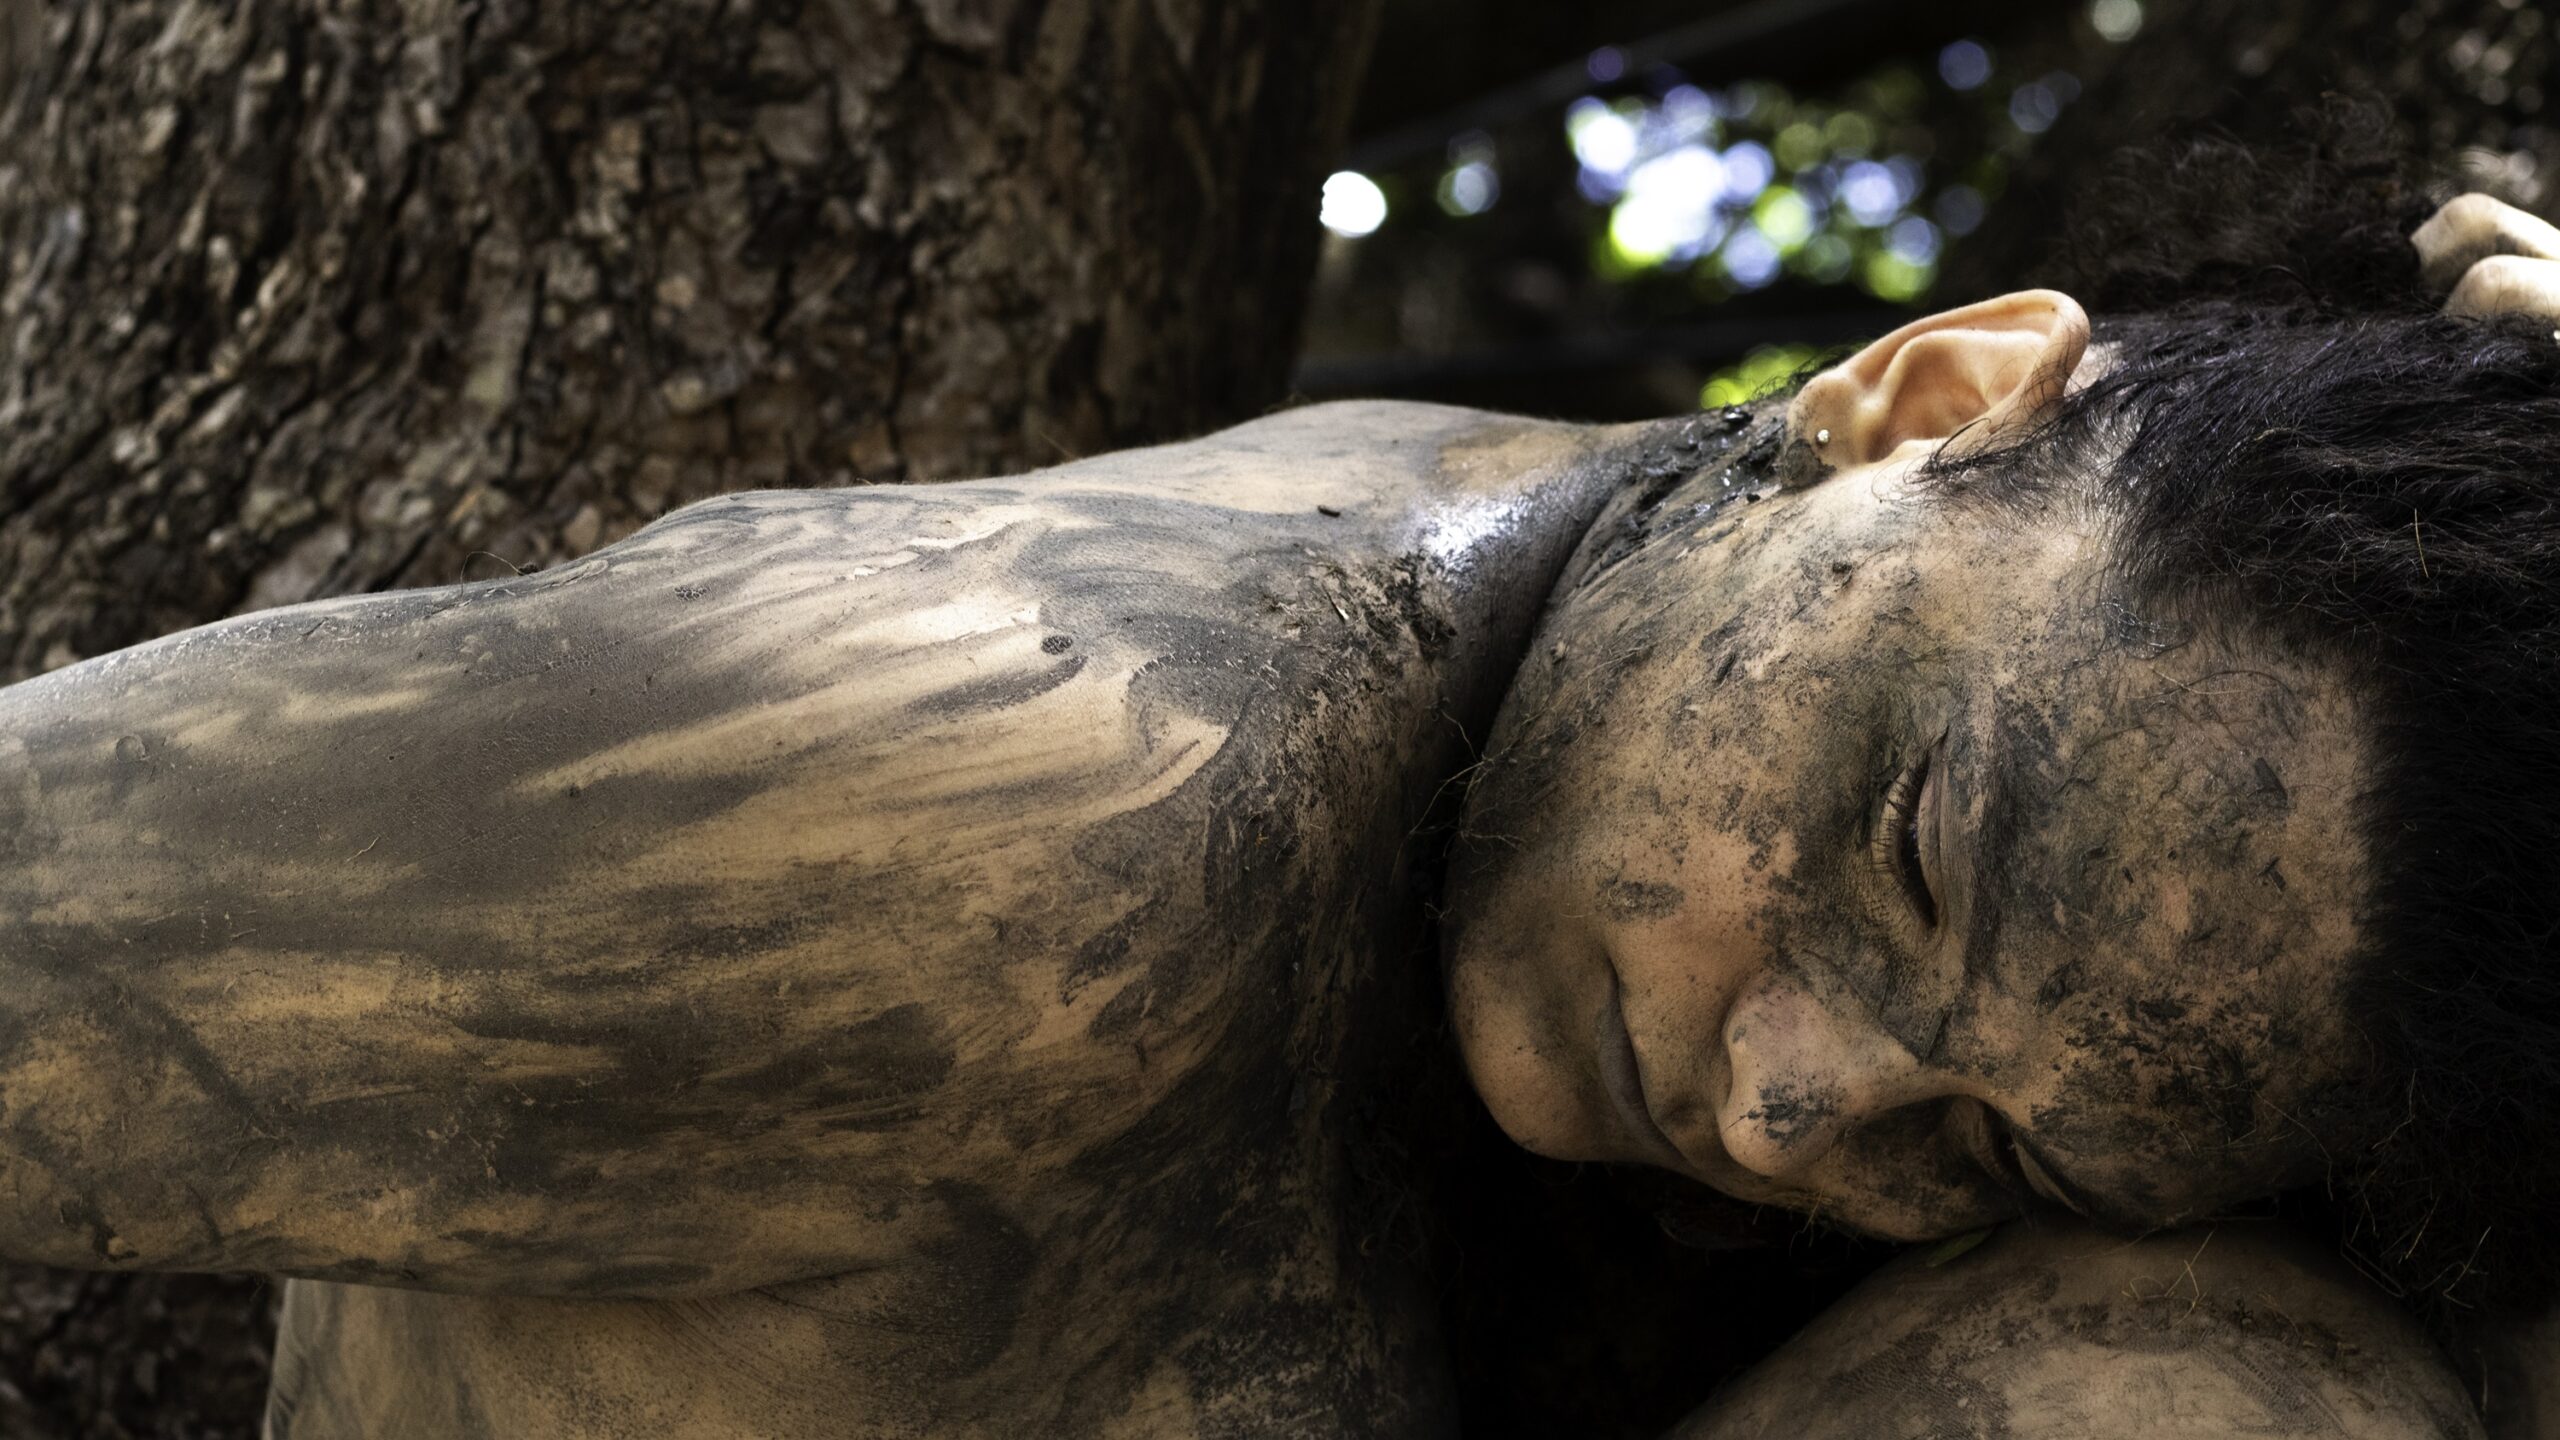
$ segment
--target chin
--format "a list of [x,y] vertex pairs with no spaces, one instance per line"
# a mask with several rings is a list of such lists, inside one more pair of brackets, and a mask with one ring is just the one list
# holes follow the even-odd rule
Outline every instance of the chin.
[[1578,1161],[1612,1158],[1596,1152],[1589,1119],[1571,1075],[1560,1062],[1555,1039],[1528,1023],[1526,1010],[1484,977],[1484,970],[1459,960],[1451,969],[1449,987],[1450,1016],[1463,1066],[1472,1086],[1506,1136],[1529,1151],[1551,1159]]
[[1920,1243],[1945,1239],[1978,1230],[2012,1217],[2004,1214],[1976,1214],[1960,1216],[1937,1214],[1896,1214],[1859,1217],[1826,1214],[1820,1217],[1840,1228],[1867,1238],[1902,1244]]
[[1807,1212],[1822,1223],[1868,1238],[1904,1244],[1942,1240],[1988,1227],[2018,1217],[2022,1207],[2005,1195],[1987,1198],[1969,1194],[1916,1203],[1910,1199],[1867,1194],[1845,1198],[1833,1196],[1794,1196],[1780,1202]]

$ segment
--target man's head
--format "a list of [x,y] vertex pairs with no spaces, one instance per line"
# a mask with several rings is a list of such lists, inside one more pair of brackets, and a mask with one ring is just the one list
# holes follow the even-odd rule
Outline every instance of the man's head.
[[1659,1162],[1740,1196],[1782,1201],[1888,1235],[1947,1234],[2040,1200],[2142,1226],[2326,1178],[2354,1187],[2416,1283],[2443,1288],[2466,1261],[2521,1295],[2549,1287],[2538,1246],[2497,1243],[2549,1191],[2560,1098],[2560,884],[2560,348],[2540,331],[2263,306],[2181,309],[2101,328],[2093,362],[2077,306],[2035,293],[1910,326],[1808,385],[1789,411],[1786,458],[1729,503],[1719,475],[1662,498],[1638,547],[1585,567],[1559,596],[1474,791],[1452,897],[1451,998],[1469,1068],[1504,1128],[1546,1154]]

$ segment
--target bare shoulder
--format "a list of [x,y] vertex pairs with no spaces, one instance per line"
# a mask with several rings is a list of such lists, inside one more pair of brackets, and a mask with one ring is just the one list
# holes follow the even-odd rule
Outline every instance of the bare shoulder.
[[[36,1038],[0,1057],[11,1122],[0,1130],[0,1249],[57,1262],[232,1269],[524,1293],[696,1294],[843,1272],[904,1257],[1011,1207],[1115,1200],[1222,1128],[1244,1148],[1316,1063],[1323,987],[1394,943],[1394,889],[1371,881],[1496,697],[1549,581],[1598,504],[1642,474],[1657,439],[1429,407],[1310,407],[1196,441],[1001,481],[729,496],[691,506],[570,566],[504,581],[338,599],[240,617],[0,689],[2,1021]],[[135,1085],[153,1097],[99,1147],[98,1106]]]
[[1924,1255],[1897,1261],[1682,1425],[1678,1437],[1907,1437],[1949,1435],[2164,1440],[2241,1435],[2428,1440],[2481,1435],[2480,1423],[2457,1378],[2411,1319],[2332,1256],[2272,1227],[2241,1223],[2126,1240],[2068,1224],[2014,1225],[1972,1251],[1933,1267]]

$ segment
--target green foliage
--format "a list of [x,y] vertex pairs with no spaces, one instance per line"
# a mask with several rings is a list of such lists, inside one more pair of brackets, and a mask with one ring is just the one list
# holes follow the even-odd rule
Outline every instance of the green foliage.
[[1743,403],[1784,386],[1822,353],[1816,347],[1792,344],[1763,346],[1749,352],[1742,361],[1710,377],[1700,392],[1700,408],[1713,409]]
[[1989,1227],[1948,1238],[1933,1246],[1923,1257],[1921,1263],[1925,1268],[1937,1268],[1949,1263],[1976,1248],[1989,1238],[1993,1232]]

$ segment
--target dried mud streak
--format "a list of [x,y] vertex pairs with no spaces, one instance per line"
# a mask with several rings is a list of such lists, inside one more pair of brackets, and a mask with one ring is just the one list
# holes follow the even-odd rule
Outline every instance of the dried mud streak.
[[[280,1349],[279,1409],[295,1434],[603,1434],[673,1412],[715,1435],[862,1413],[882,1432],[1083,1434],[1142,1413],[1168,1433],[1394,1433],[1437,1424],[1439,1389],[1405,1278],[1364,1255],[1343,1155],[1365,1065],[1355,1032],[1414,1020],[1380,1008],[1429,978],[1406,839],[1492,713],[1552,578],[1598,503],[1695,450],[1687,425],[1600,434],[1428,407],[1342,405],[1010,482],[738,495],[695,505],[580,563],[540,576],[289,607],[179,636],[0,690],[0,895],[12,1005],[0,1018],[0,1146],[20,1184],[0,1210],[8,1248],[55,1264],[257,1269],[373,1285],[646,1302],[493,1300],[303,1285]],[[759,1367],[684,1335],[755,1333]]]

